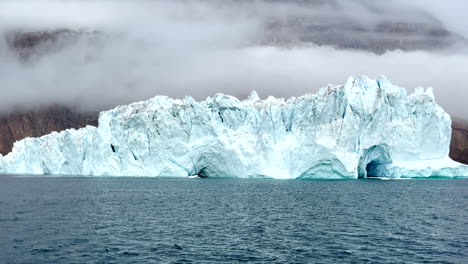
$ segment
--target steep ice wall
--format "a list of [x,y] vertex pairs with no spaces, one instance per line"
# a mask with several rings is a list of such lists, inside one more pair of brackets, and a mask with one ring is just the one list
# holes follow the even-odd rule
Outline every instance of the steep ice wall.
[[92,175],[147,176],[185,177],[195,175],[214,177],[268,177],[281,179],[288,178],[354,178],[370,176],[389,177],[468,176],[468,168],[448,159],[451,130],[451,119],[435,102],[432,90],[419,88],[411,95],[407,95],[406,90],[393,85],[384,77],[374,80],[364,77],[351,77],[344,86],[331,86],[321,89],[317,94],[291,98],[287,100],[270,97],[261,101],[254,91],[246,101],[240,101],[234,97],[220,94],[197,103],[190,97],[180,100],[159,96],[146,101],[118,107],[100,114],[99,126],[53,133],[39,138],[29,138],[16,142],[11,153],[0,159],[0,173],[32,174]]

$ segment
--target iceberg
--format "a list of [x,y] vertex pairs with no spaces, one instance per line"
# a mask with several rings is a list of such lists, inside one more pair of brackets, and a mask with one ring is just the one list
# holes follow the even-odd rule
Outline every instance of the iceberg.
[[0,174],[131,176],[175,177],[223,177],[293,179],[317,178],[334,179],[350,179],[370,177],[408,178],[413,177],[457,177],[468,176],[468,167],[453,161],[448,157],[451,134],[451,118],[436,102],[432,89],[417,88],[414,93],[408,95],[405,89],[394,85],[383,76],[375,80],[364,76],[349,78],[345,85],[329,86],[321,89],[316,93],[288,99],[269,97],[262,101],[254,91],[247,99],[242,101],[232,96],[219,94],[199,102],[188,96],[184,100],[160,96],[144,101],[121,106],[100,113],[98,127],[89,126],[76,130],[72,129],[54,133],[38,138],[27,138],[15,143],[12,152],[0,159]]

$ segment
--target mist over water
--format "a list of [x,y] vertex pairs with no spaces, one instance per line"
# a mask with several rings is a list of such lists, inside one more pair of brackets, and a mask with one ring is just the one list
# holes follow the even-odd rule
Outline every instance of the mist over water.
[[[437,101],[451,114],[465,118],[464,103],[468,97],[468,89],[465,83],[468,54],[465,47],[466,34],[458,12],[449,12],[436,1],[421,1],[407,5],[401,1],[329,1],[325,4],[315,1],[303,5],[298,1],[141,1],[43,1],[0,1],[0,31],[6,36],[12,32],[44,31],[65,28],[79,33],[77,37],[61,36],[58,43],[39,45],[37,55],[25,60],[21,58],[4,37],[0,42],[0,91],[1,97],[0,112],[5,112],[17,107],[33,107],[59,103],[87,111],[101,110],[159,95],[181,98],[188,95],[201,99],[219,92],[227,93],[244,98],[254,89],[264,98],[270,95],[288,97],[314,92],[330,83],[341,84],[351,75],[387,76],[391,81],[411,91],[417,86],[434,87]],[[400,35],[385,31],[375,32],[374,28],[388,21],[398,23],[412,23],[433,29],[444,29],[452,35],[443,39],[443,47],[390,51],[380,55],[345,41],[366,37],[371,44],[374,39],[396,41],[409,34],[415,43],[431,42],[426,35],[409,32]],[[338,45],[316,44],[308,40],[323,39],[331,35],[315,35],[288,24],[291,18],[305,17],[318,28],[329,26],[336,31],[329,41]],[[464,2],[454,0],[446,5],[458,10],[468,6]],[[289,26],[283,30],[273,27],[273,20]],[[344,49],[339,44],[344,41],[354,49]],[[345,36],[341,40],[334,36]]]

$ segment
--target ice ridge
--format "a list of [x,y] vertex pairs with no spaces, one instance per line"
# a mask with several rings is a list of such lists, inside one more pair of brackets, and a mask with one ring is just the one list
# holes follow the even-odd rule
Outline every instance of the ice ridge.
[[455,162],[448,157],[451,134],[451,120],[448,114],[436,103],[432,89],[417,88],[413,94],[407,95],[406,90],[390,83],[384,76],[374,80],[364,76],[349,78],[345,85],[324,87],[317,93],[288,99],[269,97],[262,101],[254,91],[244,102],[230,95],[218,94],[197,103],[191,96],[181,100],[159,95],[149,100],[121,106],[100,113],[98,127],[89,126],[76,130],[72,129],[36,138],[28,138],[15,143],[12,152],[0,159],[0,173],[9,174],[92,175],[175,177],[186,177],[196,175],[206,177],[263,177],[280,179],[319,178],[337,179],[371,177],[451,177],[468,176],[468,167]]

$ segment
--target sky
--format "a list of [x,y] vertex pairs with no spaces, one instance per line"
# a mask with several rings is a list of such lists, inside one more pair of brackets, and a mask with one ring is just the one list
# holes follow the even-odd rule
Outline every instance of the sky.
[[[418,86],[434,87],[437,101],[452,115],[468,119],[465,103],[468,98],[468,89],[465,79],[468,74],[468,53],[464,42],[439,51],[416,50],[405,52],[400,50],[377,54],[363,50],[337,50],[332,47],[292,42],[288,45],[278,45],[264,40],[272,36],[265,25],[270,21],[286,21],[289,17],[308,16],[318,25],[336,24],[342,26],[350,21],[364,30],[363,37],[393,38],[395,36],[364,31],[386,21],[414,23],[445,28],[463,42],[468,37],[468,26],[463,11],[468,9],[468,1],[450,0],[379,1],[361,0],[334,0],[325,5],[302,6],[288,1],[271,2],[259,1],[181,1],[57,0],[0,0],[0,33],[4,35],[13,31],[40,31],[63,28],[85,32],[99,32],[86,34],[71,43],[59,41],[64,47],[26,61],[20,59],[4,39],[0,39],[0,112],[8,112],[17,107],[28,108],[53,104],[64,104],[85,111],[101,110],[159,95],[181,98],[188,95],[201,99],[221,92],[244,98],[255,89],[263,99],[270,95],[286,97],[312,93],[329,84],[343,84],[350,75],[387,76],[393,83],[412,91]],[[352,34],[345,28],[338,35]]]

